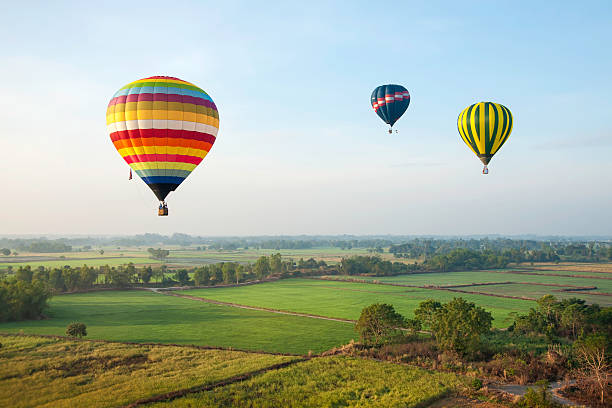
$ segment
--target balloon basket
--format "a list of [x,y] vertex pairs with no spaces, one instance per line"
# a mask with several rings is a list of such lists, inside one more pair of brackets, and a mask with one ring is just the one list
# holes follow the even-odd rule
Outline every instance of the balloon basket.
[[489,171],[487,165],[485,165],[482,171],[482,174],[486,174],[485,175],[489,173]]
[[168,216],[168,208],[166,204],[165,203],[161,203],[158,209],[158,216]]

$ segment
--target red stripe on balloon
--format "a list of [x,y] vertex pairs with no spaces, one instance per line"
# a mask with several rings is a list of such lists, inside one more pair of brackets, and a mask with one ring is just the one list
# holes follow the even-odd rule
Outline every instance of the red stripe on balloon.
[[[151,137],[168,138],[177,138],[200,141],[214,144],[216,137],[210,134],[202,132],[182,130],[166,129],[139,129],[136,138],[147,138]],[[125,139],[130,139],[130,135],[125,131],[112,132],[110,136],[113,142]]]
[[[169,161],[174,162],[188,163],[197,165],[204,159],[199,157],[185,155],[157,154],[142,154],[138,155],[130,155],[123,157],[125,161],[129,164],[133,163]],[[168,160],[168,157],[172,157],[172,160]]]

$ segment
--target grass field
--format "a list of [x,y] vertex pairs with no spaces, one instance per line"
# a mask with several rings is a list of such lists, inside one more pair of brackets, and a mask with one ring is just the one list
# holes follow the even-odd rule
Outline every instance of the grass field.
[[578,274],[582,274],[605,273],[612,274],[612,263],[582,263],[562,262],[558,264],[544,263],[525,264],[519,265],[525,269],[536,270],[541,270],[553,272],[568,272]]
[[[333,279],[348,279],[355,278],[370,281],[378,281],[386,283],[395,283],[411,285],[435,285],[439,286],[462,285],[481,283],[508,282],[549,284],[575,286],[595,286],[594,292],[612,293],[612,280],[604,279],[595,279],[572,277],[566,277],[504,273],[509,271],[467,271],[463,272],[455,272],[416,274],[401,275],[389,277],[360,277],[334,276]],[[510,296],[521,296],[537,298],[547,294],[551,294],[559,298],[568,298],[575,297],[583,299],[590,303],[597,303],[603,306],[610,306],[612,302],[612,296],[590,295],[588,291],[577,293],[558,292],[563,287],[533,285],[508,284],[504,285],[469,286],[457,289]]]
[[486,293],[507,295],[531,297],[536,299],[545,295],[551,294],[560,299],[577,298],[583,299],[590,303],[595,303],[607,307],[612,306],[612,296],[599,295],[589,294],[589,291],[581,291],[581,293],[556,291],[562,288],[557,287],[534,285],[506,284],[501,285],[471,286],[461,288],[462,290],[477,291]]
[[171,402],[151,404],[147,407],[254,407],[265,408],[288,407],[408,407],[425,406],[465,383],[465,379],[449,373],[430,372],[417,368],[339,356],[318,358],[262,374],[245,381],[206,392],[189,395]]
[[444,302],[450,301],[454,297],[460,296],[481,306],[492,313],[494,318],[493,327],[507,327],[511,322],[509,313],[516,312],[524,313],[536,303],[530,301],[501,298],[480,295],[462,294],[429,289],[409,288],[361,283],[326,281],[310,279],[290,279],[256,285],[231,288],[216,288],[187,290],[180,293],[221,301],[282,310],[355,320],[359,317],[361,310],[372,303],[388,303],[393,305],[397,311],[409,317],[413,316],[413,311],[423,300],[434,299]]
[[63,335],[68,324],[74,320],[87,324],[89,338],[121,341],[190,344],[231,347],[243,349],[305,354],[311,351],[320,352],[345,343],[356,337],[352,324],[220,306],[143,291],[109,291],[83,294],[61,295],[52,298],[48,312],[49,319],[34,321],[0,323],[0,332],[16,332]]
[[[251,248],[246,250],[224,251],[213,250],[199,251],[193,248],[177,247],[167,247],[171,252],[165,263],[171,267],[192,267],[206,264],[224,262],[238,262],[242,263],[253,262],[261,256],[279,253],[286,258],[292,258],[296,260],[313,258],[331,263],[337,263],[344,257],[355,255],[371,255],[367,250],[358,248],[345,250],[339,248],[325,247],[299,250],[301,249],[290,250],[258,249]],[[11,265],[15,268],[22,266],[29,265],[34,268],[40,266],[50,267],[75,266],[81,266],[85,263],[89,266],[98,266],[102,265],[117,266],[132,262],[137,265],[152,264],[159,264],[160,262],[149,258],[146,247],[127,247],[122,249],[112,248],[104,248],[103,256],[97,250],[78,252],[54,253],[43,254],[39,253],[21,253],[17,256],[0,257],[0,270],[6,270],[7,266]],[[381,257],[392,259],[392,254],[384,253]]]
[[213,383],[238,375],[296,359],[292,357],[221,350],[203,350],[187,347],[132,345],[75,341],[40,337],[0,337],[0,407],[113,407],[120,406],[145,398],[175,390]]

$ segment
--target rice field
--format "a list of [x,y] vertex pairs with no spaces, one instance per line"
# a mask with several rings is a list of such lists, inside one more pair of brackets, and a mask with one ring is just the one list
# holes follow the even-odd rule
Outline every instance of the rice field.
[[511,322],[511,313],[515,312],[524,313],[536,303],[526,300],[499,298],[481,295],[463,294],[430,289],[400,287],[362,283],[328,281],[313,279],[289,279],[267,283],[241,287],[197,289],[182,291],[180,293],[221,301],[260,307],[339,318],[357,320],[363,308],[373,303],[388,303],[393,305],[398,312],[408,317],[413,316],[414,309],[424,300],[433,299],[446,302],[460,296],[481,306],[492,313],[494,320],[493,327],[507,327]]
[[315,319],[221,306],[144,291],[109,291],[80,294],[59,295],[52,298],[47,313],[49,319],[0,323],[0,332],[14,333],[63,335],[68,324],[75,320],[87,324],[88,338],[120,341],[189,344],[225,347],[250,350],[302,354],[312,351],[316,353],[347,343],[356,336],[352,325],[347,323]]
[[148,345],[129,345],[118,343],[103,343],[31,336],[0,336],[0,406],[17,408],[22,407],[117,407],[145,398],[175,390],[213,383],[242,374],[294,360],[295,357],[222,350],[204,350],[187,347]]
[[432,372],[412,367],[340,356],[318,358],[262,374],[243,382],[233,384],[213,390],[189,395],[169,402],[146,405],[154,408],[176,407],[256,407],[265,408],[288,407],[417,407],[426,406],[467,383],[466,379],[450,373]]

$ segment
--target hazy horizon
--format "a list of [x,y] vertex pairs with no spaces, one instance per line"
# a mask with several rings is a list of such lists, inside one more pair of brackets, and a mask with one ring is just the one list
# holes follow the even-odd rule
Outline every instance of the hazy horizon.
[[[0,235],[100,235],[181,232],[200,236],[357,235],[412,235],[465,236],[469,235],[608,236],[612,222],[612,123],[608,120],[612,107],[612,57],[605,51],[604,40],[612,37],[612,5],[608,2],[537,4],[525,1],[508,4],[431,2],[393,5],[393,11],[361,1],[346,5],[317,2],[300,5],[275,4],[175,2],[172,8],[181,11],[172,19],[163,12],[165,2],[140,3],[37,3],[30,6],[14,3],[5,5],[0,73],[6,78],[0,112],[0,168],[6,197],[0,215]],[[155,196],[137,176],[127,181],[129,169],[111,143],[105,127],[106,106],[114,93],[126,83],[152,75],[172,75],[194,83],[209,93],[220,111],[219,137],[207,158],[168,199],[170,217],[157,217]],[[456,128],[456,117],[463,108],[482,99],[502,103],[514,113],[514,131],[491,163],[489,176],[481,175],[482,164],[462,142]],[[399,133],[390,135],[369,104],[370,93],[378,84],[401,83],[413,97],[407,113],[396,123]]]

